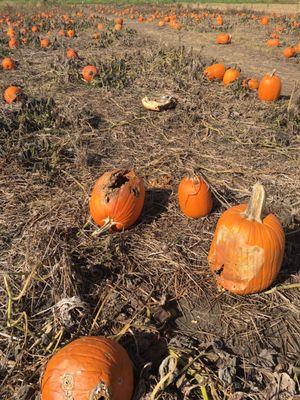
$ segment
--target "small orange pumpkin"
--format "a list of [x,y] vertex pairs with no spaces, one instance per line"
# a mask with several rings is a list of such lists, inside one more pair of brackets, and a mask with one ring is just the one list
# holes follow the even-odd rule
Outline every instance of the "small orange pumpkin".
[[257,90],[259,86],[259,80],[255,78],[247,78],[249,79],[244,79],[242,85],[247,88],[249,88],[251,90]]
[[83,67],[82,73],[83,79],[88,82],[90,82],[98,75],[98,71],[97,67],[90,65]]
[[180,208],[184,215],[195,219],[204,217],[208,215],[212,209],[213,203],[211,192],[206,182],[199,176],[192,177],[184,177],[181,181],[178,188],[178,196],[179,204]]
[[22,93],[22,89],[20,87],[14,86],[9,86],[4,92],[3,96],[6,103],[11,104],[16,101],[19,101],[21,97]]
[[137,176],[134,171],[117,169],[105,173],[98,179],[92,191],[89,205],[92,218],[96,224],[103,228],[101,230],[107,230],[113,227],[117,230],[125,229],[134,224],[139,217],[143,207],[145,196],[145,189],[142,179]]
[[217,35],[216,39],[216,43],[219,44],[227,44],[231,43],[231,38],[233,37],[229,34],[225,33],[220,33],[222,34]]
[[75,30],[73,29],[68,29],[67,32],[67,36],[70,38],[74,38],[75,36]]
[[68,399],[131,400],[133,393],[133,368],[132,363],[125,349],[115,341],[102,337],[87,336],[77,339],[60,349],[48,362],[42,378],[41,389],[41,400]]
[[35,33],[39,31],[38,27],[35,25],[33,25],[31,29],[32,32]]
[[224,65],[222,64],[216,63],[218,64],[212,64],[212,65],[205,68],[203,73],[209,80],[213,80],[215,79],[222,80],[224,76],[226,69]]
[[15,37],[11,37],[11,39],[10,39],[8,44],[10,49],[14,49],[18,47],[18,43]]
[[298,43],[298,44],[294,46],[294,47],[296,54],[299,54],[300,52],[300,43]]
[[66,57],[69,59],[74,59],[78,58],[78,55],[76,51],[71,48],[68,48],[66,51]]
[[102,23],[98,23],[97,25],[97,29],[100,30],[104,30],[105,28],[104,24]]
[[281,89],[281,78],[275,75],[275,70],[269,75],[265,75],[260,82],[258,90],[258,96],[260,100],[265,101],[272,101],[276,100],[280,97]]
[[269,18],[266,16],[265,16],[261,18],[260,21],[261,25],[268,25],[269,23]]
[[294,47],[288,47],[284,49],[283,53],[284,57],[289,58],[294,57],[296,55],[296,51]]
[[270,214],[262,219],[262,214],[265,201],[265,192],[262,184],[256,184],[253,188],[252,196],[248,205],[242,204],[233,207],[224,212],[221,216],[218,222],[208,256],[208,261],[211,269],[215,275],[217,284],[229,291],[234,293],[243,295],[260,292],[270,286],[278,275],[282,262],[284,253],[285,239],[284,233],[280,222],[274,215]]
[[119,31],[122,30],[123,26],[122,24],[115,24],[114,29],[115,31]]
[[217,19],[216,21],[218,26],[224,25],[223,24],[223,19],[221,15],[219,15],[218,14]]
[[114,21],[116,25],[118,24],[119,25],[123,25],[123,18],[119,17],[116,17]]
[[223,78],[223,83],[224,85],[228,85],[230,84],[239,78],[240,74],[240,72],[238,69],[232,68],[230,68],[226,70],[224,75]]
[[5,70],[11,70],[15,68],[15,63],[13,59],[9,57],[5,57],[2,61],[2,68]]
[[50,40],[47,38],[41,38],[40,40],[40,44],[41,48],[46,48],[50,46]]
[[267,40],[267,46],[270,47],[277,47],[281,44],[280,43],[278,38],[275,38]]

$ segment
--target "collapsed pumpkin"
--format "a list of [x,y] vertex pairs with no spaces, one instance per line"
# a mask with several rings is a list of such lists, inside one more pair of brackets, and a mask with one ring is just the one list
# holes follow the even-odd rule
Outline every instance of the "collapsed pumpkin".
[[265,200],[265,194],[264,187],[260,184],[256,184],[253,188],[252,196],[248,204],[241,204],[233,207],[224,212],[219,219],[209,253],[208,258],[209,264],[216,277],[217,284],[234,293],[244,295],[259,292],[270,286],[278,275],[282,263],[284,251],[285,239],[284,233],[280,221],[272,214],[262,217]]
[[41,391],[41,400],[47,400],[70,399],[75,400],[89,399],[114,400],[130,400],[133,393],[133,368],[132,363],[126,351],[121,345],[114,341],[103,337],[82,337],[68,344],[57,352],[50,360],[47,365],[42,378]]
[[184,177],[181,181],[179,185],[178,191],[178,195],[179,205],[182,212],[187,216],[194,219],[201,218],[208,215],[212,208],[213,202],[211,192],[206,182],[199,176],[195,176],[193,177]]
[[145,189],[142,179],[137,176],[134,171],[116,169],[105,173],[98,179],[92,191],[89,205],[90,207],[90,213],[92,218],[96,224],[103,228],[99,231],[105,231],[113,227],[117,230],[125,229],[134,224],[139,217],[143,207],[145,196]]

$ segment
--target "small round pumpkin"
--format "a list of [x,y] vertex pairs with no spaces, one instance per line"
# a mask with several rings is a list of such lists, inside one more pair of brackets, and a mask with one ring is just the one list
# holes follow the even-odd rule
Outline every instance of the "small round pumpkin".
[[272,214],[262,217],[263,210],[265,202],[265,192],[262,184],[256,184],[253,188],[252,196],[248,204],[240,204],[229,209],[222,214],[218,222],[211,245],[208,256],[208,260],[210,267],[216,278],[217,284],[229,291],[238,294],[244,295],[259,292],[269,287],[276,278],[280,270],[284,254],[285,238],[280,221]]
[[8,44],[10,49],[14,49],[18,47],[18,43],[16,38],[15,37],[11,37]]
[[101,31],[105,29],[105,27],[103,23],[98,23],[97,25],[97,29]]
[[31,31],[34,33],[38,32],[39,31],[38,26],[34,25],[31,27]]
[[240,74],[240,72],[238,69],[232,68],[230,68],[226,70],[224,75],[223,78],[223,83],[224,85],[228,85],[230,84],[239,78]]
[[9,57],[5,57],[2,61],[2,68],[5,70],[11,70],[15,68],[15,63],[13,59]]
[[73,29],[68,29],[67,32],[67,36],[70,38],[74,38],[75,36],[75,30]]
[[115,24],[114,29],[115,31],[119,31],[122,30],[123,26],[122,24]]
[[116,25],[123,25],[123,18],[119,17],[116,17],[114,21]]
[[280,42],[278,38],[274,38],[267,40],[267,46],[270,47],[278,47],[280,44]]
[[221,15],[219,15],[218,14],[217,19],[216,21],[218,26],[222,26],[223,24],[223,19]]
[[4,95],[4,101],[5,99],[6,103],[11,104],[16,101],[19,101],[22,94],[22,90],[20,87],[14,86],[9,86],[4,92],[3,97]]
[[231,43],[231,38],[233,37],[229,34],[225,33],[220,33],[222,34],[217,35],[216,39],[216,43],[219,44],[227,44]]
[[255,78],[247,78],[249,79],[244,79],[242,85],[247,88],[251,90],[258,90],[259,84],[259,80]]
[[47,38],[41,38],[40,40],[40,44],[41,48],[48,48],[50,45],[50,40]]
[[42,377],[41,390],[41,400],[47,400],[70,399],[79,400],[83,399],[114,400],[131,400],[133,393],[133,368],[132,363],[125,349],[115,341],[102,337],[87,336],[77,339],[60,349],[49,361]]
[[77,53],[74,49],[70,48],[69,47],[66,51],[66,57],[69,59],[74,59],[78,58],[78,54]]
[[289,58],[294,57],[296,55],[296,51],[294,47],[288,47],[284,49],[283,53],[284,57]]
[[134,171],[116,169],[105,173],[98,179],[92,191],[89,204],[91,216],[95,223],[100,226],[103,230],[107,230],[113,227],[117,230],[122,230],[128,228],[136,222],[140,215],[144,204],[145,194],[145,189],[142,179],[136,175]]
[[215,63],[217,64],[212,64],[212,65],[205,68],[203,73],[209,80],[213,80],[215,79],[222,80],[224,76],[226,69],[224,65],[219,63]]
[[207,216],[210,212],[212,208],[213,204],[212,195],[208,185],[200,176],[194,176],[192,177],[184,177],[181,181],[178,188],[178,199],[180,208],[183,214],[189,217],[194,219],[201,218]]
[[260,21],[261,25],[268,25],[269,23],[269,17],[265,16],[261,18]]
[[260,82],[258,90],[258,96],[260,100],[265,101],[272,101],[276,100],[280,97],[281,89],[281,78],[276,75],[275,74],[275,70],[269,75],[265,75]]
[[83,79],[88,82],[90,82],[98,75],[98,71],[97,67],[90,65],[83,67],[82,73]]

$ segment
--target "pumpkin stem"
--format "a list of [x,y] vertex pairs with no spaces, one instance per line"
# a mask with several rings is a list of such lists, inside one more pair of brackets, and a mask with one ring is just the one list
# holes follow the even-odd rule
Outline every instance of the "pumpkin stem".
[[266,199],[265,190],[262,184],[258,183],[257,183],[253,186],[252,193],[252,194],[247,206],[246,210],[243,215],[244,215],[244,217],[250,221],[255,221],[261,223],[262,223],[262,214]]
[[116,225],[116,222],[115,222],[109,217],[104,220],[104,223],[101,228],[98,229],[92,233],[92,236],[98,236],[108,231],[115,225]]
[[275,70],[274,68],[270,75],[272,78],[276,72],[276,68]]

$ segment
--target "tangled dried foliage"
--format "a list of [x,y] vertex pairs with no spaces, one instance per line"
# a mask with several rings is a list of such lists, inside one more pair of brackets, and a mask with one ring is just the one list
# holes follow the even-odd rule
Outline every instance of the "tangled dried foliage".
[[[300,247],[299,159],[300,141],[300,111],[284,98],[274,104],[258,103],[255,95],[233,86],[226,88],[205,81],[201,72],[208,61],[202,55],[179,48],[164,47],[131,31],[122,31],[109,40],[90,46],[87,36],[76,40],[76,48],[83,59],[99,66],[100,76],[92,86],[82,82],[77,74],[82,62],[60,64],[63,49],[59,47],[33,57],[34,47],[18,52],[21,65],[13,78],[23,85],[27,98],[23,105],[1,106],[0,115],[0,234],[1,266],[0,313],[0,351],[1,399],[38,399],[39,379],[46,358],[60,346],[81,334],[108,335],[120,339],[130,353],[139,373],[135,399],[146,399],[152,391],[164,389],[162,399],[191,399],[201,394],[210,398],[253,399],[269,399],[279,394],[291,398],[300,389],[292,378],[297,371],[296,361],[299,354],[299,288],[285,285],[299,283]],[[287,237],[285,261],[277,283],[284,288],[244,298],[217,291],[207,266],[206,257],[218,217],[228,206],[247,200],[250,187],[259,179],[268,191],[268,207],[281,218]],[[147,196],[143,214],[137,225],[128,231],[95,238],[88,214],[88,197],[95,178],[108,169],[129,166],[137,170],[147,183]],[[212,214],[203,220],[188,220],[179,213],[176,196],[177,184],[188,168],[201,172],[210,184],[216,200]],[[155,92],[164,92],[178,98],[177,109],[159,113],[149,113],[141,107],[140,98]],[[7,78],[1,75],[1,87],[7,86]]]

